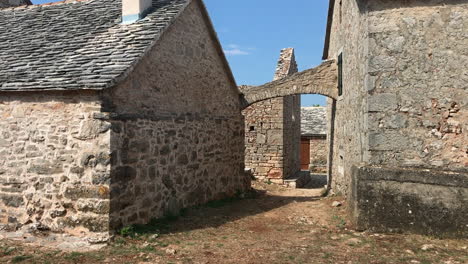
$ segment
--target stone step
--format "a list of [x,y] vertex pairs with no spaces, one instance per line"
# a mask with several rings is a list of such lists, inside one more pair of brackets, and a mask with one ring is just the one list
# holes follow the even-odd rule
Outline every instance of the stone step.
[[305,186],[309,183],[311,179],[310,175],[310,171],[299,171],[293,176],[288,178],[283,181],[283,185],[284,185],[289,188],[301,188]]

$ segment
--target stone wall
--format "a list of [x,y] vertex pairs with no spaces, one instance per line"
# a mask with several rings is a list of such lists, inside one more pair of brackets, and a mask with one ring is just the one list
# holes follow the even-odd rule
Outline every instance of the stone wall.
[[369,53],[373,55],[368,60],[367,87],[369,95],[368,117],[370,133],[369,137],[370,163],[380,165],[433,168],[448,170],[468,170],[468,77],[467,72],[468,58],[466,29],[468,25],[468,1],[444,1],[444,6],[438,1],[381,1],[375,4],[371,1],[369,7]]
[[362,5],[363,1],[349,0],[337,0],[334,7],[333,22],[331,28],[329,55],[328,59],[336,59],[341,52],[343,56],[343,95],[338,97],[335,104],[332,99],[328,99],[328,106],[329,110],[327,114],[330,118],[330,127],[328,140],[333,142],[333,150],[329,160],[330,164],[331,186],[334,192],[338,193],[347,194],[350,184],[352,166],[367,161],[367,122],[365,114],[367,110],[367,92],[365,88],[365,78],[367,54],[367,24]]
[[353,173],[351,199],[352,203],[348,207],[353,213],[354,217],[352,220],[355,227],[359,230],[369,230],[377,232],[409,232],[441,237],[455,237],[468,238],[468,208],[466,204],[468,200],[468,172],[455,172],[414,168],[369,166],[362,166],[353,168]]
[[110,123],[96,119],[100,115],[101,105],[97,94],[89,92],[26,92],[22,93],[2,92],[0,98],[0,223],[8,230],[14,230],[28,224],[32,229],[51,230],[57,232],[67,232],[80,236],[92,231],[94,236],[88,236],[93,242],[107,239],[109,207],[110,157]]
[[257,103],[243,110],[242,112],[245,118],[245,167],[252,169],[252,173],[257,179],[276,178],[283,178],[282,170],[284,162],[283,154],[283,124],[282,120],[283,114],[283,98],[276,98]]
[[238,91],[213,32],[209,31],[210,24],[199,1],[193,1],[129,75],[119,86],[104,91],[58,92],[0,92],[0,229],[17,229],[24,225],[35,230],[49,230],[87,237],[91,242],[104,242],[116,228],[137,223],[147,223],[150,219],[178,213],[181,208],[233,195],[250,189],[250,178],[244,172],[244,127]]
[[318,136],[314,137],[309,137],[310,147],[310,163],[309,167],[311,172],[318,173],[323,173],[327,172],[327,162],[329,153],[328,150],[328,144],[326,136]]
[[468,161],[467,148],[467,89],[466,30],[468,18],[468,1],[424,1],[410,0],[392,1],[388,0],[370,1],[343,0],[335,2],[330,42],[330,57],[343,52],[343,94],[329,110],[337,115],[334,124],[334,151],[332,165],[333,187],[335,191],[346,190],[357,228],[381,231],[406,231],[437,235],[466,236],[466,211],[462,207],[467,200],[466,175]]
[[297,173],[300,169],[300,152],[301,130],[300,124],[301,120],[301,112],[300,108],[301,104],[301,95],[292,95],[284,98],[284,109],[283,107],[284,115],[283,139],[284,149],[284,158],[283,173],[284,177],[288,177],[292,176]]
[[111,119],[113,131],[111,141],[112,158],[111,207],[111,226],[114,228],[137,223],[147,223],[150,219],[177,213],[182,208],[233,195],[247,190],[250,186],[250,180],[244,172],[244,143],[243,124],[237,87],[231,79],[215,46],[215,39],[211,37],[207,23],[202,17],[198,1],[193,1],[162,37],[126,80],[120,85],[106,94],[108,116],[103,117]]
[[[299,162],[300,126],[300,97],[296,96],[288,96],[286,97],[276,98],[263,101],[253,104],[242,111],[245,118],[245,166],[252,169],[252,173],[256,178],[263,179],[267,178],[281,182],[283,178],[290,176],[298,170]],[[276,80],[291,74],[297,72],[293,49],[283,49],[281,53],[274,78]]]
[[317,94],[326,96],[335,99],[338,97],[337,81],[337,65],[335,59],[330,59],[313,68],[305,70],[271,82],[258,86],[241,86],[242,90],[242,107],[245,108],[255,103],[270,99],[294,95],[309,94]]

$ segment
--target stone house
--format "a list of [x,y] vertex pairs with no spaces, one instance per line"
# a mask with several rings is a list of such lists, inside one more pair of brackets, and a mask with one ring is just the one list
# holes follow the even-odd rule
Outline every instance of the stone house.
[[300,152],[301,166],[301,170],[308,170],[314,173],[327,173],[327,163],[329,151],[328,152],[327,131],[328,126],[327,119],[327,111],[326,107],[301,107],[301,148]]
[[329,100],[329,115],[332,121],[329,134],[333,153],[331,169],[333,190],[348,195],[352,214],[357,228],[381,231],[406,231],[453,236],[468,236],[468,209],[466,205],[468,198],[468,74],[467,48],[468,0],[421,1],[417,0],[330,0],[327,33],[323,59],[334,59],[338,65],[338,97]]
[[27,226],[88,237],[93,242],[105,241],[114,229],[131,224],[146,223],[151,219],[177,213],[179,209],[232,195],[250,188],[250,180],[244,173],[244,144],[243,123],[238,90],[202,0],[174,0],[138,1],[90,0],[85,1],[67,1],[51,5],[0,9],[0,20],[7,22],[0,25],[0,165],[0,223],[3,228],[15,229]]
[[12,7],[19,6],[28,5],[32,5],[32,4],[30,0],[0,0],[0,8]]
[[[300,170],[299,165],[300,119],[300,95],[291,95],[265,100],[254,104],[241,111],[245,118],[245,166],[250,169],[255,178],[266,180],[267,179],[276,183],[283,183],[283,179],[293,176]],[[274,81],[295,73],[298,71],[293,48],[282,49],[274,77]],[[241,85],[240,89],[245,92],[250,87]]]

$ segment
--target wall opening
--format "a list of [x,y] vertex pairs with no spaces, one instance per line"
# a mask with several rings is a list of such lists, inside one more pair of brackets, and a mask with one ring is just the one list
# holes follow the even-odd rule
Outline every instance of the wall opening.
[[243,110],[243,114],[245,118],[245,165],[251,172],[256,180],[279,183],[287,185],[292,179],[306,183],[302,186],[296,186],[302,188],[322,188],[326,186],[329,178],[328,174],[331,161],[329,135],[332,120],[328,116],[327,97],[316,94],[303,94],[301,95],[293,95],[269,99],[255,103]]

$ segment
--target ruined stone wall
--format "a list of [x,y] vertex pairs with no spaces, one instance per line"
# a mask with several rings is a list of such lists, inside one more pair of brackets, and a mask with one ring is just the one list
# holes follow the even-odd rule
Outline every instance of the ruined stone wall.
[[327,136],[320,137],[322,136],[318,136],[314,137],[310,137],[309,139],[310,145],[310,163],[309,167],[311,172],[316,172],[323,173],[327,171],[328,149],[328,143],[326,137]]
[[136,223],[147,223],[150,219],[177,213],[182,208],[233,195],[246,190],[250,187],[250,179],[244,172],[244,143],[243,124],[237,87],[229,78],[228,71],[215,47],[215,39],[211,38],[206,22],[202,17],[198,1],[193,1],[167,30],[159,41],[125,81],[107,94],[109,116],[113,129],[111,141],[112,156],[111,209],[111,227],[118,227]]
[[445,170],[468,170],[468,76],[467,72],[468,64],[468,41],[466,31],[468,27],[468,1],[443,1],[444,5],[437,1],[380,1],[376,3],[369,1],[369,53],[373,55],[369,58],[366,84],[369,95],[368,119],[371,132],[369,136],[370,164],[411,167],[438,168]]
[[[28,224],[31,228],[71,233],[78,236],[85,235],[93,241],[107,240],[109,203],[110,159],[110,124],[98,119],[101,108],[98,96],[90,92],[20,92],[0,92],[0,223],[8,230],[14,230]],[[87,235],[89,231],[96,232],[93,236]]]
[[[300,96],[286,96],[286,97],[270,99],[253,104],[242,111],[245,118],[245,166],[252,169],[252,173],[256,178],[263,179],[268,178],[282,183],[282,179],[290,176],[300,169],[299,151],[300,137]],[[281,52],[274,78],[276,80],[297,72],[293,49],[284,49]]]
[[[343,56],[343,95],[339,96],[336,102],[336,113],[334,123],[334,131],[329,131],[328,135],[332,135],[327,140],[333,140],[333,153],[330,161],[332,164],[331,170],[332,180],[331,184],[333,191],[338,193],[347,194],[350,184],[352,166],[364,162],[367,158],[366,154],[367,146],[367,123],[365,114],[367,107],[367,103],[365,85],[365,78],[367,54],[367,24],[365,15],[362,5],[363,1],[349,0],[335,0],[333,21],[331,31],[330,40],[329,59],[337,59],[338,55],[342,52]],[[331,108],[333,107],[333,101],[328,98],[328,115],[333,123]]]

